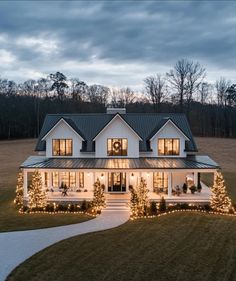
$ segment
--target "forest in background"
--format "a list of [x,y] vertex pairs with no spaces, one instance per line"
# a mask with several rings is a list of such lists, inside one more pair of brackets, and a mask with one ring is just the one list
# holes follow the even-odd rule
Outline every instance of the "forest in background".
[[157,74],[144,78],[143,83],[143,89],[140,91],[135,91],[129,88],[115,88],[97,84],[89,85],[85,82],[77,78],[68,78],[61,72],[52,73],[45,78],[41,78],[37,80],[28,80],[22,83],[18,83],[4,78],[0,78],[0,139],[33,138],[38,136],[46,114],[53,113],[85,113],[106,112],[106,107],[110,106],[115,107],[126,107],[127,113],[138,112],[146,113],[163,112],[182,112],[186,114],[190,124],[192,132],[196,136],[221,137],[236,138],[236,84],[232,83],[225,78],[221,77],[213,83],[207,82],[206,70],[197,62],[182,59],[177,61],[173,68],[166,74]]

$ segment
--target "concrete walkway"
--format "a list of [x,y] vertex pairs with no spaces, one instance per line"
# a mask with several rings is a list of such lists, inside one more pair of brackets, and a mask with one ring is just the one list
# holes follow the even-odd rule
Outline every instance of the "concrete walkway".
[[1,281],[5,280],[12,270],[24,261],[36,253],[49,246],[57,242],[67,238],[82,234],[109,229],[119,226],[128,221],[130,215],[130,211],[111,211],[109,212],[105,212],[100,215],[96,218],[86,222],[70,225],[36,230],[20,231],[12,232],[0,233],[0,279]]

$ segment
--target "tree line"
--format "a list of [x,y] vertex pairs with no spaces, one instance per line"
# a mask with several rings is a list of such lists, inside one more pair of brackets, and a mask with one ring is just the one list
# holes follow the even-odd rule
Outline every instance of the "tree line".
[[224,77],[220,77],[215,83],[208,83],[205,68],[199,63],[184,59],[180,59],[170,71],[164,74],[155,74],[144,78],[142,91],[135,91],[128,87],[122,88],[114,88],[97,84],[89,85],[85,82],[77,78],[68,78],[61,72],[52,73],[46,77],[35,80],[28,80],[22,83],[17,83],[11,80],[0,78],[0,138],[4,139],[32,137],[37,137],[46,114],[51,113],[71,113],[104,112],[107,106],[120,107],[126,107],[127,112],[184,112],[189,120],[193,134],[201,136],[226,137],[236,137],[236,84],[232,83]]

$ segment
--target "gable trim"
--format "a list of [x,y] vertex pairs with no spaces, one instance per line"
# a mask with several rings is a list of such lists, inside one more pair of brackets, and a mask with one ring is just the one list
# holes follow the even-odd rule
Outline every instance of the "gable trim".
[[81,140],[84,141],[84,139],[79,133],[74,130],[74,128],[72,128],[72,127],[62,116],[62,119],[61,117],[52,128],[41,138],[41,140],[45,140],[50,133],[59,125],[59,123],[63,122],[77,135],[78,135]]
[[119,119],[122,120],[126,125],[139,139],[140,140],[142,141],[143,140],[135,130],[129,125],[119,113],[117,113],[105,126],[101,129],[93,139],[94,142],[100,134],[117,118],[121,118]]
[[186,135],[170,118],[162,125],[162,127],[158,129],[156,133],[150,138],[150,141],[152,141],[156,136],[169,122],[179,131],[183,134],[188,141],[190,141],[189,137],[187,136]]

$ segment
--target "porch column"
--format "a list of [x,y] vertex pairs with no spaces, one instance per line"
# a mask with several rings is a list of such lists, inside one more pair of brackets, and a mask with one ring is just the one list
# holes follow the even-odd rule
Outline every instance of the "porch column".
[[52,186],[52,172],[50,172],[52,171],[48,172],[48,189],[51,190]]
[[108,192],[109,178],[109,172],[104,172],[105,182],[105,191]]
[[28,185],[27,187],[28,183],[28,174],[26,170],[24,168],[23,173],[23,180],[24,178],[23,183],[23,198],[26,198],[27,197],[27,193]]
[[170,172],[168,172],[168,197],[171,197],[172,195],[172,173]]
[[198,172],[194,172],[194,185],[197,186],[198,182]]

